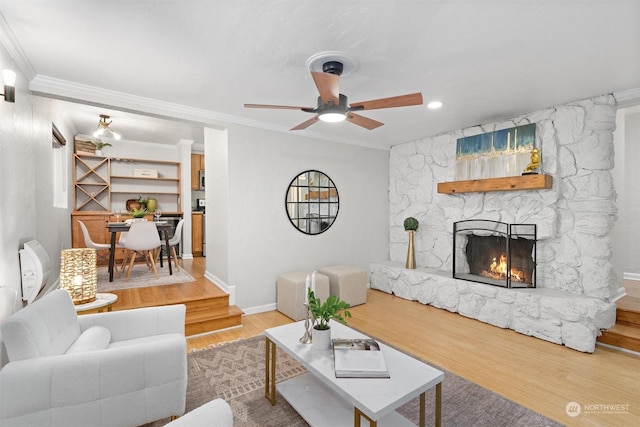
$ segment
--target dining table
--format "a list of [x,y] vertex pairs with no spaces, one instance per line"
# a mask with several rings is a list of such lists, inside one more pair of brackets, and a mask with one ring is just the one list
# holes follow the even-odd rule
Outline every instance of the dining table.
[[[111,233],[110,244],[111,245],[109,259],[109,281],[113,283],[113,279],[115,268],[115,254],[117,233],[122,232],[128,232],[131,226],[131,223],[123,222],[110,222],[106,224],[109,231]],[[171,253],[169,240],[170,240],[169,232],[172,227],[172,225],[167,222],[159,221],[161,222],[154,222],[161,236],[164,237],[166,249],[167,257],[168,258],[167,262],[169,270],[169,274],[172,275]],[[163,257],[160,255],[160,265],[163,266]]]

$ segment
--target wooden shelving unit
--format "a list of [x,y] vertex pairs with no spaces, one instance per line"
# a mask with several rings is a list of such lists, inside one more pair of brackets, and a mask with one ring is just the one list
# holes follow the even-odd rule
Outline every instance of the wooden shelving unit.
[[75,210],[104,211],[108,211],[110,204],[109,182],[110,170],[110,166],[108,158],[93,156],[80,156],[76,154],[74,157],[75,163],[73,171],[73,175],[75,191],[74,196],[75,200],[74,204]]
[[[116,158],[74,154],[74,210],[86,212],[110,212],[116,209],[125,209],[126,200],[139,197],[155,197],[158,201],[158,205],[164,213],[181,213],[181,164],[178,162],[148,159]],[[154,169],[157,173],[157,177],[145,176],[134,176],[134,169]]]
[[[142,197],[153,197],[157,199],[158,205],[163,214],[182,214],[181,199],[181,162],[147,159],[114,158],[75,153],[74,158],[73,176],[74,196],[74,210],[71,215],[72,235],[72,247],[85,247],[84,236],[77,221],[83,221],[94,241],[101,243],[110,243],[110,233],[107,228],[107,223],[116,221],[116,216],[112,213],[117,209],[125,210],[127,200]],[[151,169],[157,172],[158,177],[148,176],[134,176],[136,169]],[[118,250],[116,256],[121,259],[122,250]],[[124,221],[128,217],[124,215],[119,219]],[[153,216],[149,215],[147,220],[153,220]]]
[[508,191],[529,190],[548,189],[552,188],[553,182],[553,176],[545,174],[537,174],[533,175],[528,175],[499,178],[481,179],[476,180],[460,181],[438,183],[438,193],[447,194],[453,194],[475,192]]
[[145,177],[121,176],[115,175],[111,175],[111,179],[117,179],[138,180],[145,180],[166,181],[172,181],[176,182],[181,180],[178,178],[165,178],[161,177],[157,178]]

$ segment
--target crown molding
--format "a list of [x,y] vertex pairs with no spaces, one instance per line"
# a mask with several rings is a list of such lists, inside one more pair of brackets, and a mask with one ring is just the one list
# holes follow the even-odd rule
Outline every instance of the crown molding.
[[[282,133],[292,134],[288,127],[233,116],[212,111],[138,96],[40,75],[36,75],[31,81],[29,87],[31,93],[42,96],[90,105],[112,108],[128,112],[153,116],[160,118],[179,120],[198,123],[215,128],[224,128],[231,124],[244,126]],[[300,137],[313,138],[354,145],[368,146],[366,141],[356,141],[339,137],[328,137],[317,132],[307,131]]]
[[29,81],[33,79],[36,75],[35,70],[23,50],[17,39],[9,27],[2,13],[0,13],[0,41],[13,59],[23,76]]
[[155,116],[186,120],[215,126],[219,126],[223,123],[231,123],[255,127],[269,126],[278,131],[278,127],[255,121],[247,120],[229,115],[168,102],[129,94],[40,75],[36,75],[30,83],[29,89],[33,94],[92,105],[109,107],[133,112],[144,113]]
[[637,88],[628,90],[614,93],[613,95],[616,100],[618,107],[628,107],[640,105],[640,88]]

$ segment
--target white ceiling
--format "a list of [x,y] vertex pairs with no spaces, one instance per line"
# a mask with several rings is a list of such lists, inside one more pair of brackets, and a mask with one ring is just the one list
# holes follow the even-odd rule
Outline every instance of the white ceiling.
[[[296,134],[381,148],[435,134],[512,117],[539,109],[607,93],[635,93],[640,86],[640,1],[620,0],[414,0],[326,0],[313,2],[297,0],[159,1],[69,1],[0,0],[0,34],[36,93],[100,106],[69,106],[69,114],[80,133],[92,133],[101,113],[112,115],[114,128],[127,139],[172,143],[184,138],[202,142],[202,124],[238,123],[285,131],[311,117],[308,113],[291,110],[244,109],[243,103],[254,103],[315,106],[317,91],[304,62],[311,56],[322,51],[341,51],[357,59],[357,71],[341,78],[341,92],[355,102],[421,91],[426,101],[437,99],[445,102],[443,109],[432,111],[423,106],[367,111],[360,113],[386,125],[371,131],[349,123],[330,124],[320,122]],[[140,117],[131,112],[182,118],[182,123]]]

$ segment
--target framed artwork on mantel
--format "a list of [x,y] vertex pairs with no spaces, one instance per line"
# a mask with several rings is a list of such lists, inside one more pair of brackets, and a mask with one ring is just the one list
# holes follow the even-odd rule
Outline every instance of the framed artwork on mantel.
[[531,152],[535,146],[536,123],[525,125],[457,139],[455,180],[460,181],[491,178],[496,178],[521,175],[531,160]]

